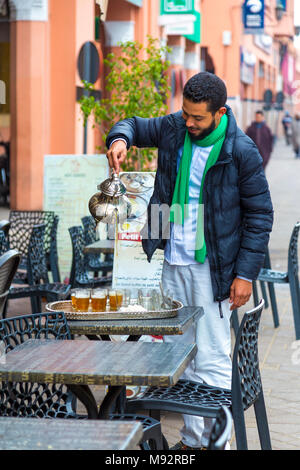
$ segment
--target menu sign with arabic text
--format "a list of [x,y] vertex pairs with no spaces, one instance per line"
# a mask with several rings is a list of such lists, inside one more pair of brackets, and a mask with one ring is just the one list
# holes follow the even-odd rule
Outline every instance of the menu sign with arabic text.
[[151,172],[129,172],[127,173],[120,173],[120,179],[125,184],[127,191],[127,195],[132,205],[132,216],[123,223],[118,225],[115,242],[113,274],[113,287],[118,288],[129,288],[133,291],[142,288],[149,289],[158,288],[161,280],[161,276],[164,257],[163,251],[157,250],[149,263],[142,247],[142,242],[141,231],[147,221],[147,207],[153,192],[155,173]]

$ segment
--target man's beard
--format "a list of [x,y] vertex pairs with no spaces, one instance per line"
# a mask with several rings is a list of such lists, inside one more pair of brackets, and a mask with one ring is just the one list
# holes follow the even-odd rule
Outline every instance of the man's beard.
[[216,122],[217,121],[213,120],[211,125],[207,128],[203,130],[197,135],[195,135],[191,133],[189,133],[191,140],[196,140],[203,139],[209,135],[216,127]]

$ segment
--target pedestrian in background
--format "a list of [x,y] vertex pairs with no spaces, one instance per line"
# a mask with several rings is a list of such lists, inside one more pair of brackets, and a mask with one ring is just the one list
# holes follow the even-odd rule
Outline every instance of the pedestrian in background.
[[249,127],[247,128],[246,133],[253,141],[256,145],[263,159],[263,168],[265,168],[270,158],[273,147],[273,137],[272,133],[270,129],[266,124],[264,115],[263,111],[259,110],[255,113],[255,119]]
[[300,114],[298,113],[297,113],[294,118],[292,124],[292,142],[295,154],[295,158],[300,158]]
[[288,111],[286,111],[284,116],[282,120],[282,125],[283,125],[286,142],[287,145],[290,145],[291,141],[292,131],[292,118]]

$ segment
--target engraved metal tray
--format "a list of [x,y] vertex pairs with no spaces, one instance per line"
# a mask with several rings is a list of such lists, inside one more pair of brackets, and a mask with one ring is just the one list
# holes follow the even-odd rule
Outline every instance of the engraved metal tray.
[[158,311],[112,311],[94,312],[90,310],[86,312],[79,312],[74,310],[70,299],[65,301],[58,301],[52,302],[46,305],[46,310],[51,312],[65,312],[65,317],[69,320],[126,320],[130,319],[134,320],[139,319],[143,320],[150,319],[157,319],[168,318],[177,316],[178,311],[184,306],[180,301],[172,301],[172,307]]

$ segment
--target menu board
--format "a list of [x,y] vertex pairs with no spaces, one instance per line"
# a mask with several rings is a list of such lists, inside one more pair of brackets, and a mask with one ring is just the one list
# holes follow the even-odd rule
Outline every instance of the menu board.
[[85,216],[90,215],[88,207],[88,203],[91,196],[98,191],[96,186],[109,177],[109,170],[106,155],[45,155],[44,160],[44,210],[54,211],[59,217],[57,238],[59,266],[62,281],[70,275],[72,259],[72,247],[70,235],[68,230],[70,226],[82,225],[81,218]]
[[113,287],[125,288],[129,288],[133,291],[142,288],[148,289],[159,288],[164,257],[163,251],[157,250],[149,263],[142,247],[142,239],[140,233],[142,229],[147,221],[147,207],[153,192],[154,186],[155,173],[151,172],[124,172],[119,175],[127,190],[127,195],[132,207],[132,212],[131,217],[124,222],[119,224],[116,231],[113,273]]

